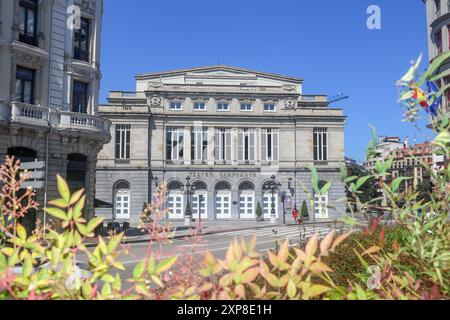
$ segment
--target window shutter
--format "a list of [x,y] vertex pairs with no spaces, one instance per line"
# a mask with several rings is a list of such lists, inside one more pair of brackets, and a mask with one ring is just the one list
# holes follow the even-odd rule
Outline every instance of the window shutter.
[[220,160],[220,147],[221,143],[220,138],[220,134],[219,130],[216,129],[215,131],[215,135],[214,139],[215,141],[214,152],[214,156],[216,161]]
[[126,152],[125,157],[126,159],[130,159],[130,155],[131,137],[131,132],[130,128],[127,128],[126,132],[125,130],[126,140]]
[[267,129],[262,129],[261,132],[261,159],[264,161],[268,160],[267,159]]
[[118,127],[116,125],[115,138],[116,145],[115,152],[115,158],[118,159],[120,158],[120,131]]
[[231,161],[231,148],[232,144],[231,139],[231,131],[227,129],[226,134],[226,159],[227,161]]
[[255,161],[255,132],[252,128],[249,133],[250,137],[249,142],[250,142],[250,146],[249,150],[250,150],[249,160],[251,161]]
[[272,153],[273,161],[278,162],[279,160],[279,130],[273,130],[272,132],[273,142],[272,144],[273,148]]
[[244,152],[244,141],[243,136],[244,134],[242,129],[239,129],[238,134],[238,161],[243,161],[244,159],[243,150]]

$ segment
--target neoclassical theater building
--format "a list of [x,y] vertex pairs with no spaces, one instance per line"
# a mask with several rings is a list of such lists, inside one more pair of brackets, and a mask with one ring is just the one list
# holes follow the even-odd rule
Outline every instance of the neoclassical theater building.
[[[183,221],[188,200],[191,204],[193,217],[211,220],[255,220],[258,203],[265,218],[270,219],[272,212],[272,191],[266,188],[274,179],[280,186],[274,191],[275,215],[280,222],[283,218],[283,192],[290,199],[290,203],[284,202],[288,208],[300,207],[307,198],[304,187],[312,193],[310,164],[316,165],[321,182],[332,181],[328,194],[316,198],[312,209],[308,203],[310,216],[319,219],[333,219],[339,216],[346,205],[337,201],[345,195],[344,185],[340,181],[339,166],[344,160],[344,125],[346,119],[341,109],[330,109],[327,96],[302,94],[303,79],[298,78],[220,65],[215,66],[136,75],[136,92],[110,92],[107,105],[100,105],[100,115],[110,120],[112,140],[99,154],[96,177],[96,197],[101,201],[112,204],[112,208],[98,208],[95,213],[106,218],[137,223],[144,204],[150,201],[159,183],[168,183],[168,194],[165,204],[170,212],[168,219]],[[286,220],[292,222],[292,209],[287,209]]]

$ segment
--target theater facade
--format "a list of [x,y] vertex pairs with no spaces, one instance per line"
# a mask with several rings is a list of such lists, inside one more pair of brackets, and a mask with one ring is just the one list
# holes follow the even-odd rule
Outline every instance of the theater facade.
[[[304,81],[300,78],[219,65],[215,66],[136,75],[136,92],[110,92],[107,105],[100,105],[100,115],[110,120],[112,141],[99,153],[96,174],[96,199],[111,206],[96,208],[96,214],[113,220],[137,223],[144,204],[150,202],[158,186],[166,182],[168,190],[164,204],[169,212],[167,218],[174,221],[183,221],[190,210],[196,220],[200,215],[203,220],[256,220],[258,206],[266,220],[273,219],[292,221],[292,211],[295,207],[299,210],[306,199],[311,219],[331,220],[343,215],[346,203],[338,201],[345,196],[345,188],[340,179],[339,167],[344,161],[344,125],[346,119],[342,110],[329,107],[327,96],[303,94],[302,86]],[[314,203],[311,207],[305,189],[312,193],[310,164],[316,165],[321,185],[331,180],[332,186],[326,195],[314,196]]]

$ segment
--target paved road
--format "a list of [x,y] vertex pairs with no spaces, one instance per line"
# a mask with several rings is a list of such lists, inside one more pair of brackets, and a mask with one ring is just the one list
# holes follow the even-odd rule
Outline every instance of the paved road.
[[[233,231],[203,236],[201,244],[196,244],[195,254],[202,258],[202,254],[208,251],[213,253],[218,258],[224,258],[231,241],[235,238],[239,240],[242,238],[248,241],[255,235],[257,240],[256,251],[263,253],[270,249],[274,249],[276,244],[276,238],[282,243],[288,238],[291,245],[295,245],[299,243],[300,239],[298,226],[282,226],[280,227],[270,227],[254,230],[249,230]],[[128,254],[119,256],[118,260],[123,263],[127,270],[121,273],[123,279],[131,278],[132,271],[135,265],[145,257],[149,247],[149,243],[136,243],[127,245],[129,250]],[[187,250],[190,252],[193,244],[189,242],[191,240],[181,239],[177,239],[168,244],[153,244],[152,249],[162,252],[163,256],[169,256],[178,255]],[[305,232],[305,238],[310,238],[314,233],[318,233],[323,236],[329,233],[330,229],[326,226],[316,226],[315,231],[313,226],[307,226],[304,232],[302,229],[302,237]]]

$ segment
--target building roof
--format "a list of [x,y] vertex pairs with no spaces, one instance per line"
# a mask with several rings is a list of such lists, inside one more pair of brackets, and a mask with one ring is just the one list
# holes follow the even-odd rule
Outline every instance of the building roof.
[[144,80],[148,78],[153,78],[161,76],[175,75],[186,74],[191,72],[214,71],[227,71],[243,73],[252,73],[261,76],[283,80],[285,80],[299,83],[303,83],[303,78],[287,76],[279,74],[273,73],[263,72],[237,67],[221,65],[215,65],[211,66],[208,66],[183,69],[167,71],[146,73],[136,75],[136,80]]

